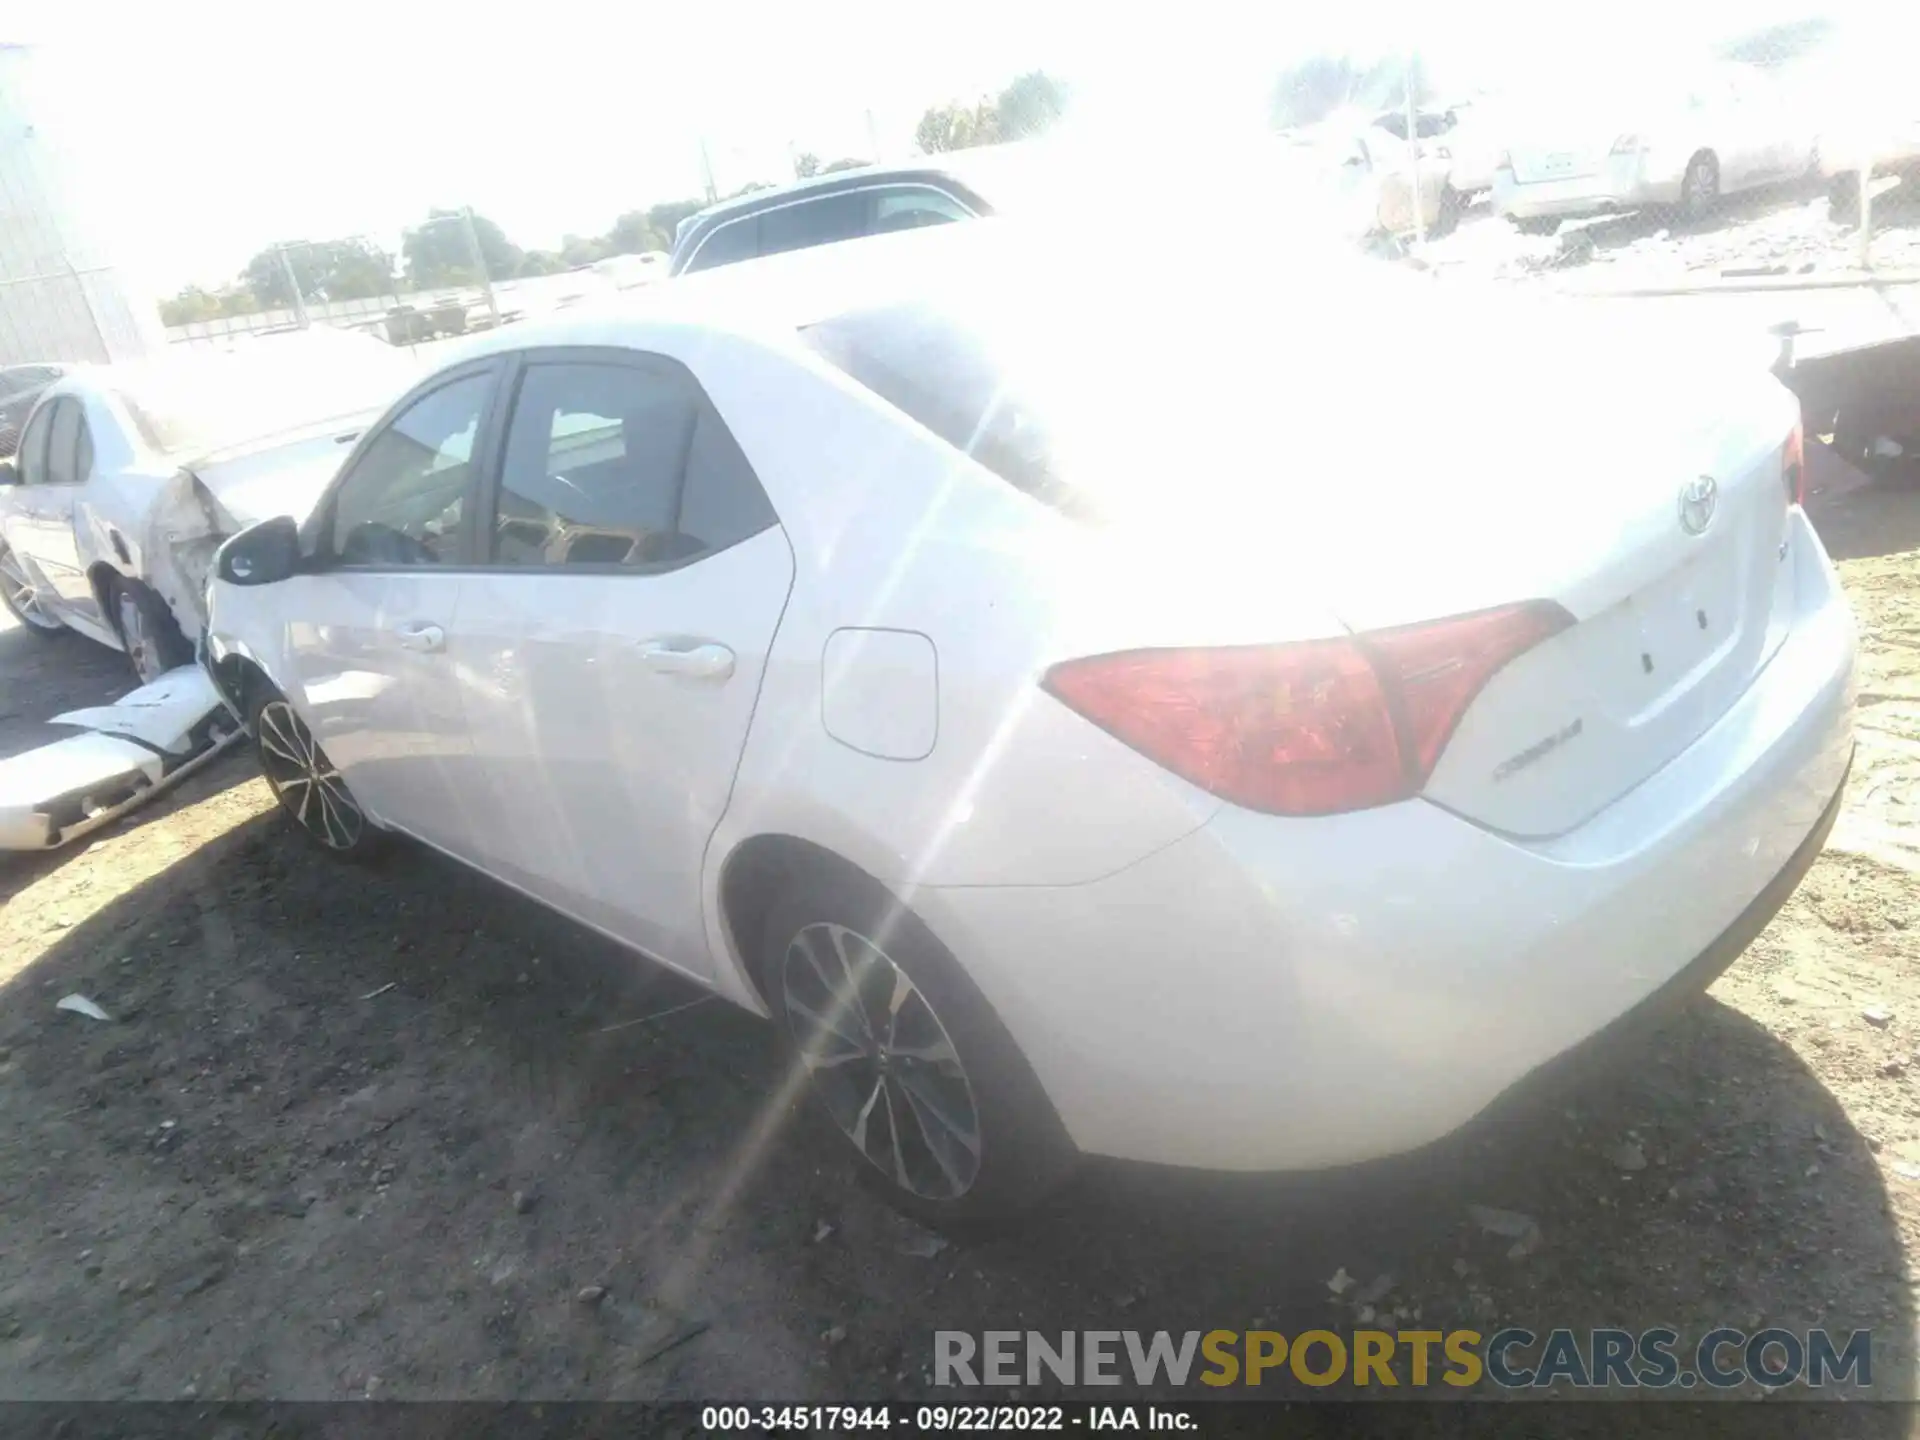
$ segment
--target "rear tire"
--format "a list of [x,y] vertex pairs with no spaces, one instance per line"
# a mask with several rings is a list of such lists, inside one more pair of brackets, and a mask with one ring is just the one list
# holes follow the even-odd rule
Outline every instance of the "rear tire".
[[1515,216],[1510,218],[1516,229],[1523,234],[1537,236],[1549,236],[1557,233],[1562,222],[1560,217],[1525,217]]
[[862,1177],[894,1208],[936,1228],[967,1229],[1009,1219],[1039,1204],[1069,1177],[1079,1157],[1019,1047],[958,963],[914,915],[875,883],[830,874],[798,879],[771,907],[761,938],[761,977],[782,1043],[817,1105],[858,1155]]
[[157,594],[139,581],[116,577],[106,589],[110,620],[140,683],[149,684],[170,670],[193,662],[193,651],[173,614]]
[[1681,219],[1688,224],[1697,225],[1713,218],[1720,202],[1720,167],[1716,156],[1710,151],[1702,151],[1692,157],[1682,178],[1678,212]]
[[268,787],[303,838],[334,858],[357,863],[372,861],[384,850],[387,836],[370,822],[335,767],[284,695],[262,680],[250,687],[247,711],[248,728]]
[[1860,177],[1856,171],[1834,176],[1829,185],[1828,194],[1829,218],[1836,223],[1857,224],[1861,213],[1861,190]]

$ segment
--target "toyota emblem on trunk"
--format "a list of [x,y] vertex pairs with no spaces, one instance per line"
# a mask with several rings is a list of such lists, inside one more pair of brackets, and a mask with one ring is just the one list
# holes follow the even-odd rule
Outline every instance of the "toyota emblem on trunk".
[[1686,484],[1681,490],[1679,498],[1679,516],[1683,527],[1688,533],[1696,535],[1703,533],[1711,523],[1717,504],[1717,482],[1711,475],[1701,475]]

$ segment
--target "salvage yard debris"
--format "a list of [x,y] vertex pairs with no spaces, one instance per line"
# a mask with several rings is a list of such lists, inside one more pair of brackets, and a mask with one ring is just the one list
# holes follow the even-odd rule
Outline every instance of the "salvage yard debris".
[[47,850],[70,844],[158,797],[209,763],[243,733],[200,668],[185,665],[130,693],[112,705],[72,711],[55,716],[49,723],[79,727],[89,732],[59,740],[0,762],[0,850]]
[[95,1002],[85,996],[75,993],[62,997],[56,1004],[56,1010],[78,1014],[97,1021],[110,1022],[112,1017]]

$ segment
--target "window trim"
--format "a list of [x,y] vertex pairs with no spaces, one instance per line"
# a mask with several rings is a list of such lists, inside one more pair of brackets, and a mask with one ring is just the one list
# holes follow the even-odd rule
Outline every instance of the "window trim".
[[[710,239],[731,226],[750,221],[757,223],[766,214],[842,196],[868,194],[878,191],[927,191],[951,200],[971,218],[978,219],[983,213],[970,196],[926,180],[910,180],[898,181],[874,180],[860,185],[818,191],[779,202],[755,207],[741,214],[724,219],[701,235],[679,270],[681,274],[695,273],[695,261]],[[764,254],[756,240],[753,258],[762,258]],[[793,251],[775,253],[799,253]]]
[[[713,399],[692,369],[678,359],[656,352],[617,346],[545,346],[514,352],[500,394],[496,442],[474,509],[472,572],[493,575],[621,577],[645,578],[669,574],[706,561],[783,525],[773,500]],[[724,428],[765,501],[771,523],[723,547],[707,549],[688,557],[645,564],[609,563],[571,563],[511,564],[494,561],[492,543],[505,458],[507,436],[526,372],[537,365],[588,365],[605,365],[677,377],[691,386],[700,406]],[[687,475],[684,457],[675,505],[676,513],[684,508]]]
[[[390,406],[386,413],[359,438],[302,528],[302,549],[308,573],[434,575],[465,572],[474,569],[474,519],[487,474],[495,464],[500,431],[502,379],[507,370],[507,357],[494,355],[460,364],[427,377]],[[442,565],[380,565],[343,563],[333,549],[333,532],[339,494],[375,444],[404,415],[430,394],[477,376],[490,381],[476,430],[463,515],[458,528],[454,560]]]

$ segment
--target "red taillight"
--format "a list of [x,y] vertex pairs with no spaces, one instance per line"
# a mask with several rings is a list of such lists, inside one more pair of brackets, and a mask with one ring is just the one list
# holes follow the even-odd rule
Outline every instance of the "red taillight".
[[1783,486],[1790,504],[1804,504],[1806,495],[1806,475],[1804,451],[1803,424],[1797,420],[1786,441],[1783,452]]
[[1468,706],[1490,678],[1513,659],[1573,622],[1565,610],[1550,602],[1534,602],[1358,636],[1275,645],[1122,652],[1063,662],[1049,670],[1042,685],[1058,699],[1132,748],[1213,795],[1264,813],[1306,816],[1356,810],[1407,798],[1421,789]]

